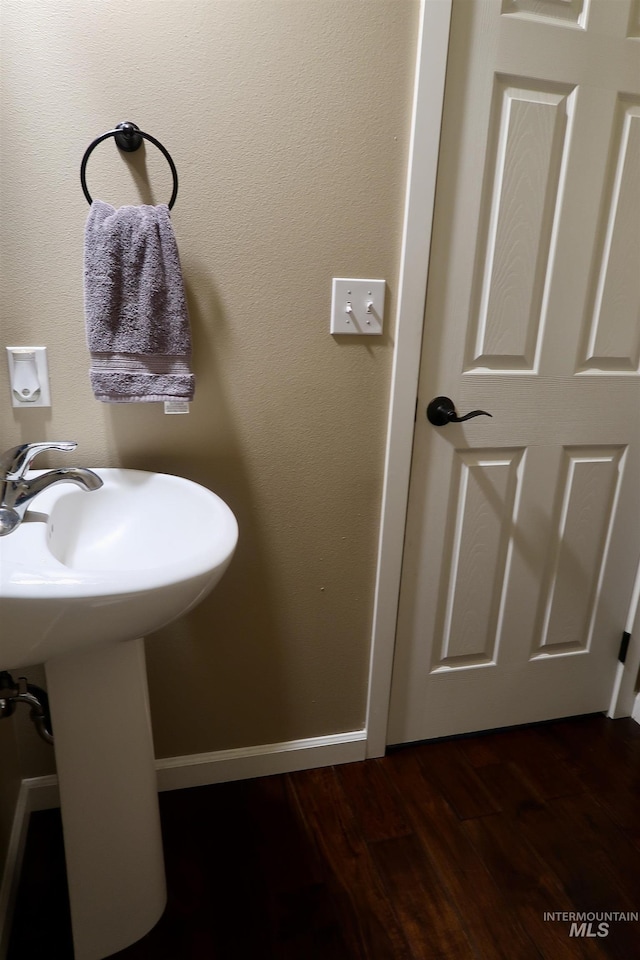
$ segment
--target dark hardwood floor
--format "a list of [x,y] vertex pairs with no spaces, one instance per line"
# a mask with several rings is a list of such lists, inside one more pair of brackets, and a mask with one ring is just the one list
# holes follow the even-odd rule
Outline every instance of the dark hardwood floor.
[[[640,726],[631,721],[592,716],[393,750],[384,759],[160,794],[170,900],[162,920],[144,939],[116,955],[119,960],[469,960],[556,960],[640,957],[640,919],[577,921],[547,918],[544,914],[605,913],[640,915]],[[8,960],[72,960],[60,822],[57,810],[33,814]]]

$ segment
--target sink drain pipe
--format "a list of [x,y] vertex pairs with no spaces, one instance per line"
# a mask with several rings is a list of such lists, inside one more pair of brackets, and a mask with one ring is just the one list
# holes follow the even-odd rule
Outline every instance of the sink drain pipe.
[[33,684],[28,684],[26,677],[19,677],[16,683],[10,673],[1,670],[0,675],[0,720],[9,717],[14,713],[16,703],[26,703],[31,707],[30,718],[33,722],[40,737],[50,744],[54,743],[48,697],[45,690]]

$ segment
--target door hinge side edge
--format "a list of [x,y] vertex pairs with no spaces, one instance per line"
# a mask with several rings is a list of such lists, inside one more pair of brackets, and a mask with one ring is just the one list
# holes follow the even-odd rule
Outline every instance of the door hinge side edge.
[[625,631],[622,635],[620,646],[618,654],[618,661],[623,664],[625,663],[628,649],[631,637],[630,633]]

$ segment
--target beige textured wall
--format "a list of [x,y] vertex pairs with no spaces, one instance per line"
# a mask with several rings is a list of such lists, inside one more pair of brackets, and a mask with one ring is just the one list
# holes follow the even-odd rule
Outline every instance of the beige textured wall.
[[[53,398],[51,411],[11,411],[4,360],[0,360],[0,438],[5,447],[24,440],[77,439],[77,464],[118,465],[179,473],[210,486],[230,504],[240,523],[240,544],[233,564],[214,594],[192,614],[149,640],[147,651],[157,755],[169,756],[322,735],[360,728],[364,720],[373,594],[418,13],[418,0],[186,0],[2,2],[1,344],[43,344],[48,346]],[[160,404],[106,405],[94,401],[88,385],[82,298],[82,231],[88,210],[79,182],[79,163],[90,140],[128,118],[161,140],[175,157],[181,188],[173,213],[193,325],[197,395],[190,416],[164,416]],[[153,146],[126,161],[110,140],[94,150],[87,169],[92,195],[113,203],[167,202],[171,184],[168,166]],[[384,277],[388,282],[386,333],[382,338],[338,342],[328,334],[331,276]],[[42,772],[49,766],[45,751],[22,749],[26,773]]]

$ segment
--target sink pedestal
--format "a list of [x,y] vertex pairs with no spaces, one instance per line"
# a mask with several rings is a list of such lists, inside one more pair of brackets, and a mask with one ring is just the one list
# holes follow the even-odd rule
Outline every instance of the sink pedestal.
[[75,960],[101,960],[138,940],[154,926],[165,908],[166,891],[153,745],[148,702],[144,648],[142,639],[89,648],[45,663],[58,773],[74,945]]

